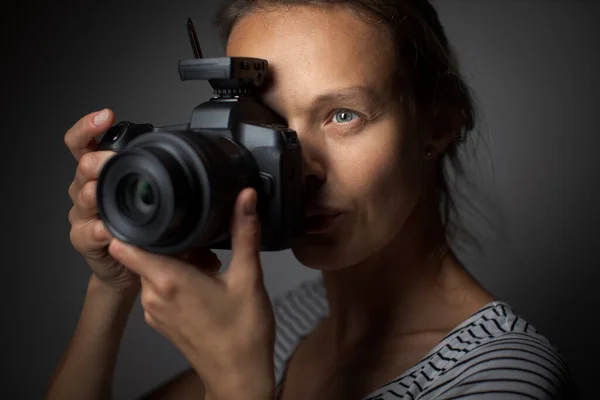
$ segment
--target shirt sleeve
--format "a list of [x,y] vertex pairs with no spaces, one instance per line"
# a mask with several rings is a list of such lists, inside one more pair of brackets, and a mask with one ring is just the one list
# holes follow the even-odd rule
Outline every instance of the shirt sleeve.
[[547,342],[524,334],[510,333],[501,338],[482,345],[474,349],[449,371],[443,380],[444,384],[440,385],[432,392],[422,394],[419,398],[443,400],[466,399],[476,400],[481,399],[528,399],[547,400],[578,399],[577,390],[569,370],[562,356]]

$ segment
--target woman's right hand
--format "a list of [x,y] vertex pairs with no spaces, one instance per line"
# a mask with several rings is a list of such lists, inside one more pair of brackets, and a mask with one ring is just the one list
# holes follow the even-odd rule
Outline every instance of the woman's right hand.
[[111,237],[103,222],[98,218],[96,204],[96,185],[98,176],[104,163],[116,153],[109,151],[96,151],[96,144],[95,137],[104,132],[113,124],[114,116],[111,110],[106,109],[86,115],[73,125],[66,133],[64,139],[65,143],[78,162],[75,177],[69,188],[68,192],[73,204],[69,214],[69,220],[71,225],[70,238],[72,245],[85,259],[98,279],[111,288],[123,290],[139,289],[140,283],[139,277],[128,270],[110,256],[108,252],[108,247]]

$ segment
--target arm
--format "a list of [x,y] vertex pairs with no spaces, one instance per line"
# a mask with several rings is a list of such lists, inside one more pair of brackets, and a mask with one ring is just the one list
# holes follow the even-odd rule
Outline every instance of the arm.
[[[45,399],[110,399],[112,379],[118,350],[127,319],[140,288],[140,278],[117,262],[108,252],[111,236],[97,214],[97,204],[95,194],[96,182],[102,167],[114,152],[97,151],[94,138],[107,129],[114,122],[114,115],[110,109],[85,115],[67,131],[64,138],[65,143],[78,163],[75,177],[69,188],[69,196],[74,203],[68,215],[71,225],[70,240],[76,250],[83,256],[94,273],[90,279],[79,321],[73,336],[54,373],[46,393]],[[188,386],[189,379],[176,379],[173,383],[165,386],[169,391]]]
[[111,385],[118,349],[127,319],[137,295],[137,291],[132,290],[125,292],[117,291],[106,286],[93,274],[89,282],[80,318],[73,336],[55,371],[45,396],[46,400],[59,399],[103,399],[110,398]]
[[184,400],[188,399],[201,400],[205,399],[205,391],[203,383],[194,370],[190,368],[163,385],[140,397],[139,400]]
[[[129,313],[137,296],[137,292],[122,293],[106,287],[92,274],[88,287],[80,319],[74,334],[55,371],[46,394],[46,400],[61,399],[107,399],[111,397],[112,378],[119,346]],[[192,399],[202,400],[204,396],[204,387],[200,379],[194,371],[190,369],[142,397],[143,400],[167,399]]]

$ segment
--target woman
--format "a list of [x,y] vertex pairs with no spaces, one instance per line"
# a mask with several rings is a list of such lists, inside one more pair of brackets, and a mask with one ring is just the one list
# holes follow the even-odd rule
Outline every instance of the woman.
[[442,166],[446,159],[455,160],[458,147],[474,127],[474,113],[468,90],[461,78],[435,10],[426,0],[368,1],[236,0],[224,7],[218,19],[227,44],[226,55],[258,57],[269,60],[271,80],[261,97],[267,105],[284,117],[300,137],[305,158],[310,230],[293,245],[293,253],[303,265],[323,271],[321,280],[306,283],[270,305],[262,280],[258,247],[259,224],[254,211],[255,193],[247,188],[239,195],[232,223],[233,252],[231,264],[223,274],[214,273],[220,262],[206,249],[181,259],[150,254],[112,239],[96,216],[94,192],[98,169],[113,153],[94,151],[92,138],[115,122],[109,109],[85,116],[65,134],[65,142],[80,163],[69,191],[74,204],[70,214],[72,243],[93,269],[79,325],[48,389],[48,398],[101,398],[108,395],[118,344],[131,306],[139,289],[147,323],[175,344],[190,363],[191,369],[150,394],[148,398],[262,399],[276,397],[286,399],[376,399],[525,398],[545,399],[574,398],[574,389],[568,368],[556,350],[506,304],[498,301],[468,274],[447,245],[452,236],[449,213],[453,205]]

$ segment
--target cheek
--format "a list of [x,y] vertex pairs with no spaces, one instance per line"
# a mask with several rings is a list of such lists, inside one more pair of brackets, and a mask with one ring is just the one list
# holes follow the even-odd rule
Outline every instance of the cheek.
[[347,195],[352,199],[361,224],[376,225],[381,228],[392,225],[397,227],[399,222],[408,216],[420,194],[421,184],[420,165],[418,161],[418,148],[407,138],[403,138],[399,133],[384,135],[376,135],[360,137],[351,145],[338,148],[339,152],[334,162],[336,179]]

